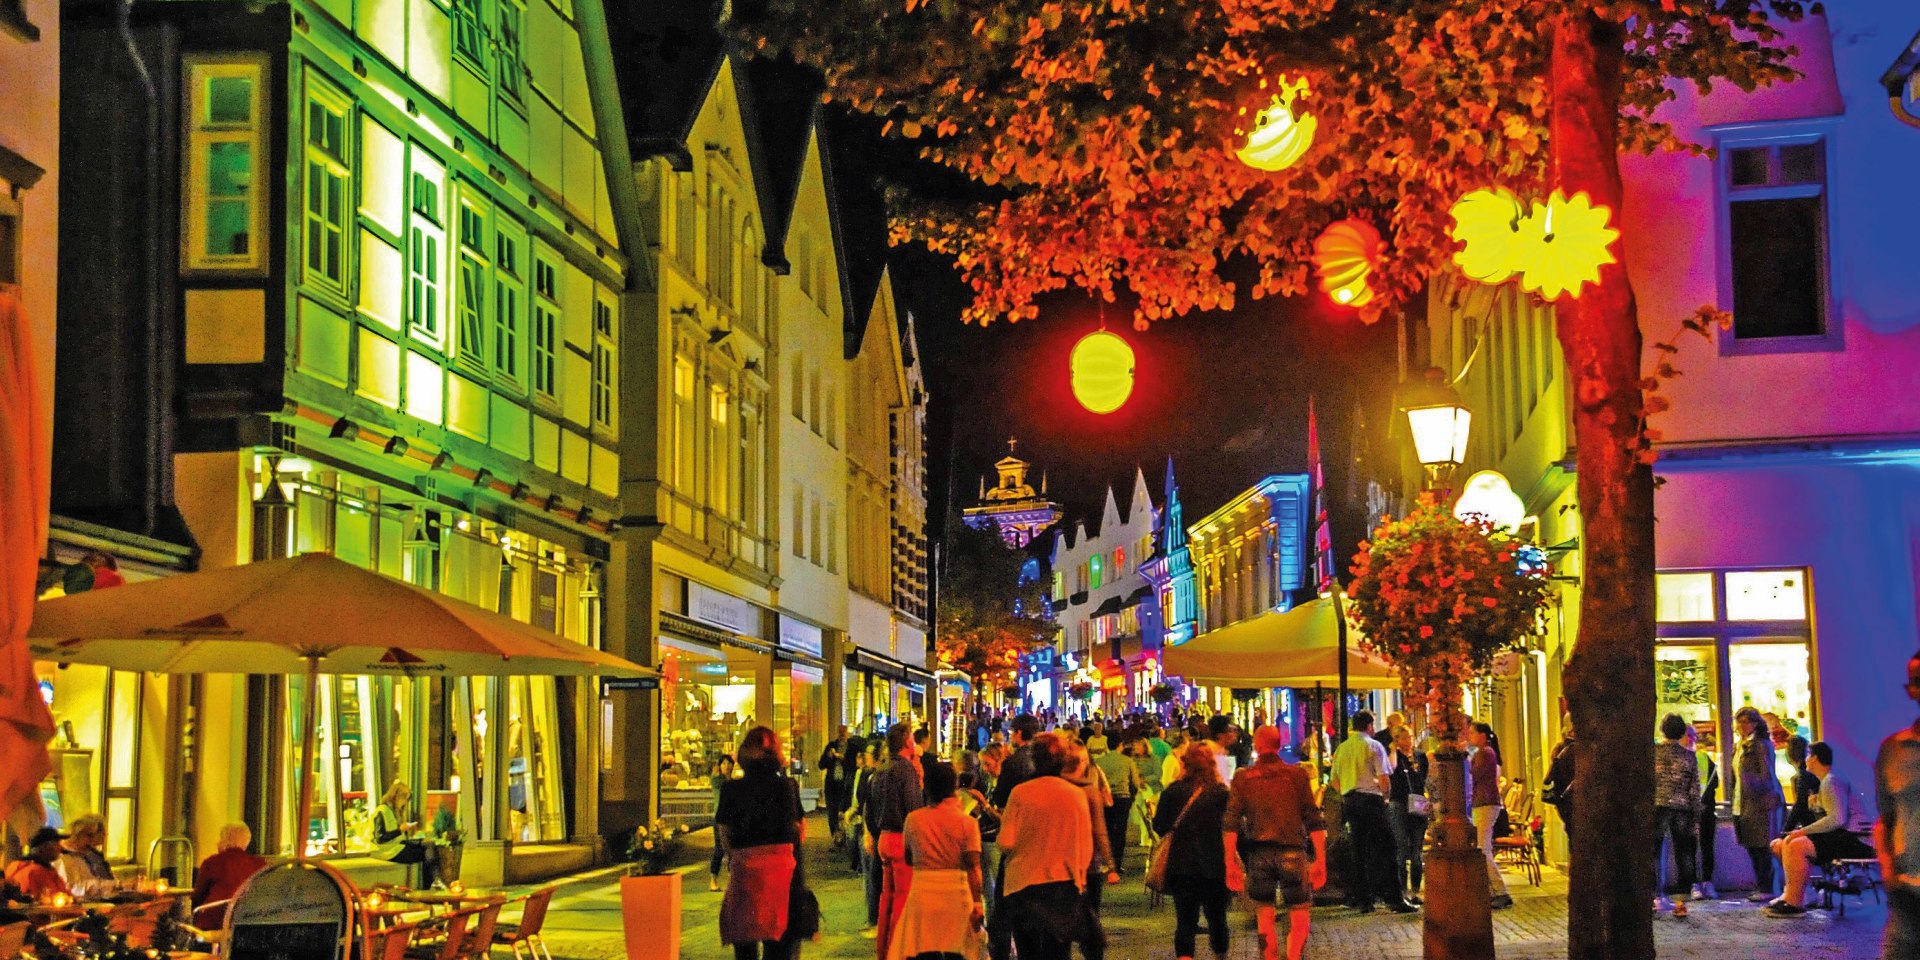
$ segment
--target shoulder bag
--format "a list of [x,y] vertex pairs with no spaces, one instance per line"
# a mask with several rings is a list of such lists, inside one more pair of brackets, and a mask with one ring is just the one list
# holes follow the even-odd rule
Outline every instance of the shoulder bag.
[[[793,844],[795,861],[789,894],[788,915],[788,924],[783,941],[794,943],[803,940],[817,940],[821,931],[821,911],[817,897],[806,882],[804,868],[803,844],[797,841]],[[798,784],[793,782],[796,804],[798,801]]]
[[1203,787],[1195,787],[1173,825],[1167,832],[1157,839],[1150,854],[1149,864],[1144,880],[1146,887],[1156,892],[1165,892],[1167,881],[1168,864],[1173,839],[1200,794],[1205,791]]

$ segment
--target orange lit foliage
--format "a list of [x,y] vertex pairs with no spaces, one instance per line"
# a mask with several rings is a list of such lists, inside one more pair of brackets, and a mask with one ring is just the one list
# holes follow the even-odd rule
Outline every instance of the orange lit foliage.
[[[1676,81],[1752,87],[1790,77],[1772,15],[1794,18],[1819,5],[1790,0],[820,0],[736,0],[739,32],[748,40],[825,69],[830,96],[887,119],[895,135],[925,140],[924,155],[1004,191],[1004,200],[975,207],[896,197],[894,235],[951,254],[974,293],[967,320],[1035,318],[1037,296],[1074,285],[1110,299],[1121,285],[1134,296],[1139,322],[1236,305],[1240,297],[1308,292],[1313,239],[1331,222],[1352,216],[1380,227],[1390,255],[1368,281],[1378,295],[1360,313],[1369,321],[1398,308],[1451,258],[1448,207],[1470,191],[1497,184],[1527,196],[1586,191],[1596,205],[1621,210],[1618,151],[1672,145],[1673,133],[1650,117]],[[1624,259],[1635,238],[1621,237],[1622,262],[1603,267],[1598,283],[1555,312],[1572,399],[1583,566],[1578,638],[1564,673],[1566,698],[1578,729],[1645,731],[1653,727],[1653,477],[1647,453],[1638,319]],[[1567,953],[1575,960],[1652,960],[1650,818],[1618,815],[1643,808],[1653,788],[1648,738],[1581,737],[1574,746],[1585,792],[1573,825]],[[1233,120],[1262,74],[1308,79],[1319,124],[1313,147],[1290,169],[1264,174],[1233,157]]]
[[[1447,208],[1467,192],[1493,184],[1544,196],[1547,177],[1548,23],[1569,3],[1529,0],[1354,2],[1350,0],[1087,0],[1073,3],[1036,0],[772,0],[763,8],[735,3],[748,38],[826,69],[831,96],[892,121],[891,134],[924,141],[926,156],[1010,193],[996,205],[951,208],[897,196],[894,239],[914,239],[953,256],[976,295],[966,318],[975,322],[1034,317],[1036,295],[1074,285],[1111,299],[1118,286],[1132,291],[1142,320],[1234,306],[1241,297],[1307,292],[1313,239],[1332,221],[1358,215],[1381,227],[1392,254],[1369,281],[1379,296],[1361,312],[1368,320],[1395,308],[1452,254]],[[1629,147],[1649,148],[1671,138],[1646,112],[1667,98],[1666,78],[1725,78],[1748,86],[1784,75],[1774,51],[1740,48],[1742,40],[1772,38],[1761,0],[1628,1],[1594,5],[1611,18],[1638,17],[1627,66],[1623,134]],[[1255,99],[1260,74],[1310,77],[1319,128],[1314,147],[1291,169],[1271,174],[1248,168],[1233,156],[1235,114]],[[1227,279],[1221,268],[1237,258],[1251,262],[1250,284]]]

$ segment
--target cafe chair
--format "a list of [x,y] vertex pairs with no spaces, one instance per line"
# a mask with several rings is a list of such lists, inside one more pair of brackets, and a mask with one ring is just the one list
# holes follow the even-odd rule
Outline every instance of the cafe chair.
[[499,914],[504,904],[503,898],[495,897],[478,908],[478,914],[472,928],[467,934],[458,955],[463,960],[488,960],[496,936]]
[[476,910],[459,910],[420,924],[416,929],[421,934],[426,934],[429,930],[443,929],[444,937],[436,943],[422,943],[417,935],[414,943],[405,950],[404,955],[409,960],[461,960],[466,943],[466,936],[469,924],[480,911]]
[[25,946],[32,925],[24,920],[16,923],[0,926],[0,956],[13,957],[19,956]]
[[367,931],[366,946],[362,956],[368,960],[406,960],[409,947],[419,924],[397,924]]
[[[499,924],[493,938],[493,944],[507,946],[516,960],[552,960],[552,956],[541,935],[544,919],[557,887],[549,886],[522,897],[524,904],[518,924]],[[527,957],[523,959],[522,950],[526,951]]]
[[161,918],[173,912],[177,905],[175,898],[161,897],[150,901],[117,906],[108,915],[108,928],[111,933],[125,937],[129,945],[135,947],[146,947],[151,945],[154,932]]

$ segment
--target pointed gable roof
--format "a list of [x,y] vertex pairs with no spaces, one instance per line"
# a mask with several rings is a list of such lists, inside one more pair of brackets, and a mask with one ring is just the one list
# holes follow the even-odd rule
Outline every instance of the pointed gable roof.
[[[804,173],[809,143],[820,132],[821,98],[825,83],[816,71],[785,60],[754,58],[743,65],[746,90],[742,111],[751,132],[750,145],[755,151],[756,182],[762,193],[761,211],[767,235],[767,249],[763,259],[768,266],[785,273],[789,266],[785,253],[785,243]],[[831,208],[834,189],[829,176],[827,189]],[[826,150],[824,141],[821,145],[823,164]]]

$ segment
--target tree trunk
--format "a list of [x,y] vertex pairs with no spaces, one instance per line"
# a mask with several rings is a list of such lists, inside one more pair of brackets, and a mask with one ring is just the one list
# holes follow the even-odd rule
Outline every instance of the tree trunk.
[[[1568,933],[1570,960],[1651,960],[1655,954],[1650,909],[1654,872],[1652,733],[1654,725],[1654,533],[1652,469],[1635,454],[1642,422],[1641,339],[1622,237],[1615,252],[1623,262],[1603,268],[1599,285],[1558,306],[1557,325],[1570,377],[1581,517],[1582,588],[1578,639],[1565,671],[1565,688],[1576,732],[1576,778],[1573,813]],[[1570,195],[1583,190],[1620,220],[1623,197],[1616,150],[1625,35],[1620,26],[1583,11],[1563,13],[1554,27],[1551,61],[1550,127],[1555,185]]]

